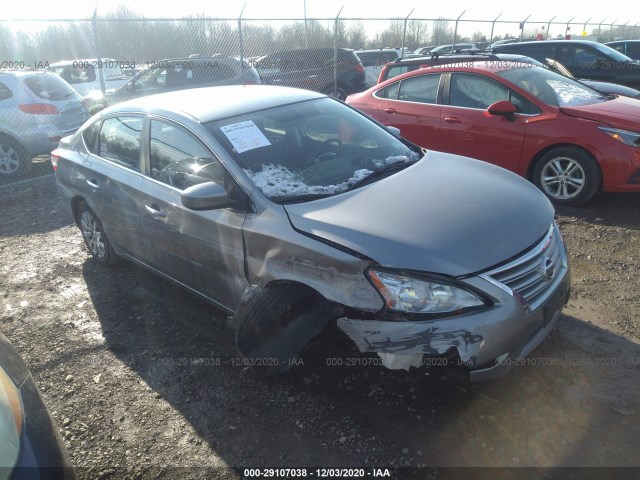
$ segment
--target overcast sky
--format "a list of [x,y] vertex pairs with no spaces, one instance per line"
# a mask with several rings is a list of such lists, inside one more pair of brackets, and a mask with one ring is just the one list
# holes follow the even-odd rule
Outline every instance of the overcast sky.
[[[545,22],[556,16],[555,21],[566,22],[574,18],[570,32],[577,35],[581,32],[583,23],[590,19],[595,25],[605,20],[605,25],[616,20],[619,25],[628,22],[629,27],[640,22],[640,9],[632,9],[628,3],[624,8],[614,10],[605,2],[586,2],[549,0],[500,2],[493,0],[478,1],[460,0],[453,2],[441,2],[418,0],[397,0],[382,2],[371,0],[306,0],[307,17],[335,17],[343,6],[341,17],[391,18],[404,17],[414,9],[412,18],[455,18],[465,11],[462,19],[491,20],[501,14],[500,20],[520,21],[531,15],[528,22]],[[303,18],[305,0],[181,0],[176,2],[133,0],[98,0],[100,14],[114,10],[120,3],[135,11],[151,17],[179,17],[191,14],[202,14],[214,17],[237,17],[246,3],[244,18]],[[1,14],[3,19],[20,18],[86,18],[92,15],[96,0],[67,0],[56,2],[49,0],[27,0],[21,1],[3,0]],[[461,33],[466,34],[480,30],[490,30],[490,26],[479,24],[461,24]],[[517,25],[499,26],[499,33],[505,30],[517,35]],[[564,33],[564,27],[559,25],[551,28],[551,34]],[[528,28],[536,27],[532,23]]]

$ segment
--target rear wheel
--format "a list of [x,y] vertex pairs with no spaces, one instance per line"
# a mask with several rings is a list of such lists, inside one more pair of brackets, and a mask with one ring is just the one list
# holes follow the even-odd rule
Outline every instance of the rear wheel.
[[78,205],[77,213],[80,229],[85,242],[88,248],[95,260],[104,265],[110,265],[114,263],[117,257],[113,251],[109,241],[106,236],[101,222],[92,210],[91,210],[86,202],[83,202]]
[[17,142],[10,138],[4,137],[0,137],[0,178],[17,177],[25,176],[31,170],[31,159],[25,149]]
[[548,152],[539,159],[534,171],[534,182],[552,202],[561,205],[577,205],[585,202],[598,192],[601,184],[601,173],[596,161],[591,155],[584,151],[574,147],[559,147]]

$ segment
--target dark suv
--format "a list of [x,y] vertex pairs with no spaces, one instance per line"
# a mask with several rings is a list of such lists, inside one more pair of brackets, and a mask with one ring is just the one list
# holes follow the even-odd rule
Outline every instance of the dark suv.
[[597,80],[622,84],[635,88],[640,88],[640,62],[633,60],[620,52],[608,46],[593,41],[577,40],[555,40],[553,41],[542,41],[524,42],[506,45],[501,45],[494,47],[493,51],[497,53],[508,53],[525,55],[543,62],[547,58],[556,60],[563,64],[575,77]]
[[262,79],[266,83],[275,85],[302,88],[327,94],[343,100],[350,94],[365,90],[365,70],[360,60],[353,50],[337,48],[337,62],[335,70],[337,77],[337,87],[334,93],[334,50],[330,48],[314,48],[273,53],[259,59],[254,64]]
[[220,55],[208,57],[196,56],[155,61],[117,90],[107,90],[106,94],[107,104],[112,105],[119,102],[143,96],[182,89],[227,85],[260,84],[262,83],[256,70],[246,61],[242,62],[237,58]]

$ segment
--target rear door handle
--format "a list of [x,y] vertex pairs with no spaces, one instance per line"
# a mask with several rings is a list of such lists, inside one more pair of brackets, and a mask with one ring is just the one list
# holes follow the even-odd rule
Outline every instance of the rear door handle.
[[461,123],[461,119],[457,117],[446,117],[444,118],[445,122],[453,124]]
[[394,108],[385,108],[384,111],[389,114],[393,114],[397,113],[397,110]]
[[86,182],[92,189],[96,190],[100,190],[100,186],[98,184],[96,180],[86,180]]
[[164,211],[160,210],[158,206],[154,204],[150,206],[145,204],[144,206],[146,210],[154,219],[161,220],[165,218],[166,218],[166,214]]

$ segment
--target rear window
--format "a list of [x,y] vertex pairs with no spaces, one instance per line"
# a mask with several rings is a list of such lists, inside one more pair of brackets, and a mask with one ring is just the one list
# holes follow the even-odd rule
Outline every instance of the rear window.
[[0,82],[0,101],[5,100],[11,97],[12,97],[12,93],[10,89],[7,86]]
[[72,97],[76,92],[66,83],[57,76],[50,74],[38,74],[25,77],[24,80],[25,85],[39,98],[52,101],[60,101]]
[[395,60],[398,56],[395,52],[387,51],[382,51],[378,52],[361,52],[357,53],[364,67],[380,66],[384,65]]
[[73,65],[68,65],[57,67],[53,67],[52,70],[62,77],[67,82],[72,85],[76,84],[89,83],[96,81],[96,73],[93,65],[88,64],[84,65],[80,65],[81,62],[74,67]]

